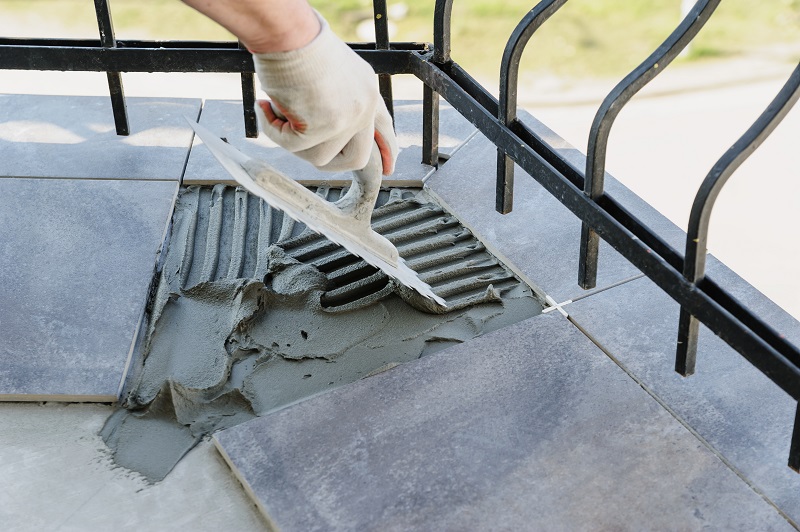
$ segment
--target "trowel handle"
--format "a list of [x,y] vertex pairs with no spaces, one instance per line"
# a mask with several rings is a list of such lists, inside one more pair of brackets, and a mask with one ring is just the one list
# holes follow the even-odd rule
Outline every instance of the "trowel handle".
[[353,172],[353,182],[347,194],[335,204],[344,213],[361,222],[369,224],[371,219],[371,215],[381,187],[383,166],[380,152],[377,143],[373,143],[369,160],[364,168]]

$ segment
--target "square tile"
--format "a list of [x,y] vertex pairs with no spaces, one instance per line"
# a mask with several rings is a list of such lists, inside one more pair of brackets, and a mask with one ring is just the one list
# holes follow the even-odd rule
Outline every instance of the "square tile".
[[[426,188],[483,241],[492,252],[503,259],[521,276],[542,292],[559,302],[587,294],[577,284],[581,221],[523,170],[515,165],[514,196],[514,210],[504,216],[495,211],[496,147],[479,132],[444,165],[426,181]],[[611,176],[606,174],[606,189],[611,195],[674,247],[682,249],[685,242],[685,233]],[[642,273],[605,242],[601,240],[597,287],[604,288]],[[585,156],[527,113],[521,111],[520,116],[527,125],[551,145],[576,168],[585,168]]]
[[0,179],[0,194],[5,200],[0,209],[0,270],[4,273],[0,290],[0,400],[41,400],[112,401],[116,399],[137,328],[142,317],[159,250],[162,244],[178,184],[170,181],[28,179]]
[[151,98],[126,98],[131,134],[127,136],[117,136],[109,97],[0,94],[0,175],[10,177],[33,177],[121,179],[180,180],[194,133],[183,117],[196,118],[199,113],[201,101],[197,99]]
[[[796,522],[800,521],[800,476],[786,466],[796,406],[796,402],[745,359],[707,329],[701,326],[696,375],[685,378],[674,372],[679,306],[648,279],[639,279],[566,306],[571,318],[593,337],[714,448],[753,485]],[[796,345],[800,345],[800,323],[715,259],[709,260],[709,276]]]
[[[245,138],[242,105],[241,101],[210,100],[204,103],[200,123],[247,155],[264,160],[281,172],[306,185],[326,184],[332,186],[348,185],[353,177],[351,172],[322,172],[278,146],[262,134],[256,139]],[[397,134],[400,150],[394,174],[384,179],[383,186],[398,186],[421,187],[424,179],[433,172],[434,168],[421,163],[422,153],[422,103],[418,101],[397,101],[394,108]],[[184,178],[184,184],[233,183],[232,179],[199,140],[195,138]],[[446,102],[442,102],[440,113],[440,151],[449,155],[475,133],[475,128]]]
[[318,397],[216,434],[215,442],[273,524],[281,530],[459,530],[702,529],[792,529],[786,521],[568,321],[557,315],[536,317]]

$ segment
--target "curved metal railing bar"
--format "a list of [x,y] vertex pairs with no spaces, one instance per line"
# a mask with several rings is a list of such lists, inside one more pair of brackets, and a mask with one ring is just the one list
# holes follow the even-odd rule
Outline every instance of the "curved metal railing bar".
[[[604,188],[605,163],[606,151],[611,128],[616,117],[628,101],[641,89],[669,65],[692,40],[709,19],[721,0],[698,0],[694,6],[673,32],[650,56],[620,82],[607,96],[596,113],[590,131],[585,172],[584,191],[591,199],[596,200],[603,194]],[[599,244],[599,235],[590,227],[584,223],[581,230],[578,284],[582,289],[590,289],[596,287]]]
[[432,58],[433,62],[439,64],[450,62],[451,42],[451,24],[452,0],[436,0],[434,11],[434,52]]
[[[709,224],[713,207],[720,192],[732,174],[761,144],[773,131],[800,98],[800,64],[798,64],[783,87],[765,110],[750,127],[717,162],[706,177],[698,191],[691,210],[687,234],[683,273],[686,280],[695,285],[705,280],[705,271]],[[684,376],[693,375],[695,368],[699,321],[685,309],[681,307],[675,368],[677,372]]]
[[[542,0],[532,9],[523,18],[513,31],[506,45],[501,62],[500,75],[498,118],[504,125],[509,126],[517,117],[518,77],[520,60],[526,46],[533,34],[559,9],[565,4],[568,0]],[[501,215],[511,212],[513,205],[514,162],[502,150],[498,149],[497,156],[496,208]]]

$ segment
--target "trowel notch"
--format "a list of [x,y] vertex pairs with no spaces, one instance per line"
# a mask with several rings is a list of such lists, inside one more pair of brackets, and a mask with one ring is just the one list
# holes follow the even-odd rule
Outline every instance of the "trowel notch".
[[371,214],[380,186],[381,166],[380,155],[376,145],[366,168],[354,173],[353,183],[347,195],[335,204],[327,201],[265,163],[249,157],[219,138],[207,129],[187,117],[189,124],[219,162],[239,184],[271,205],[365,260],[399,282],[444,307],[446,303],[411,269],[406,265],[393,244],[370,227]]

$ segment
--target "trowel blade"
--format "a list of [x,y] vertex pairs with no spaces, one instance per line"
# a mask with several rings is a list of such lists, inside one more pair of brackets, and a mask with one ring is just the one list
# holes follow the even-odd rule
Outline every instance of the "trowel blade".
[[265,163],[249,157],[219,138],[203,126],[187,118],[194,131],[220,163],[239,184],[271,205],[365,260],[402,284],[413,289],[443,307],[447,306],[445,300],[433,292],[430,286],[419,278],[418,274],[407,266],[394,247],[386,238],[371,229],[368,224],[357,226],[349,216],[343,213],[333,204],[315,194],[289,177],[282,174]]

